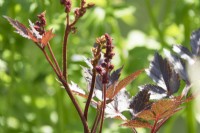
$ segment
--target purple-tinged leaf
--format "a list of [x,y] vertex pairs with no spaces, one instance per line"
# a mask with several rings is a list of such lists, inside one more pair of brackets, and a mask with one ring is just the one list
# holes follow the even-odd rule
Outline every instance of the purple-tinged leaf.
[[[107,84],[107,88],[110,88],[112,86],[116,86],[114,85],[118,84],[119,76],[120,78],[121,71],[123,67],[120,68],[113,72],[109,75],[109,83]],[[100,101],[102,98],[102,90],[103,86],[100,75],[96,75],[95,87],[94,94]],[[90,68],[82,67],[82,68],[84,72],[84,77],[86,80],[88,84],[88,91],[90,88],[92,77],[92,70]],[[114,98],[114,95],[113,96]]]
[[167,97],[167,91],[163,89],[163,88],[156,85],[150,84],[146,84],[148,85],[139,86],[140,90],[145,90],[143,89],[148,90],[149,90],[150,95],[150,99],[152,99],[157,100],[155,99],[159,100],[157,99],[163,99],[161,98]]
[[111,84],[112,84],[118,81],[121,74],[121,72],[123,68],[123,66],[118,69],[112,72],[110,76],[109,75],[109,80]]
[[3,16],[4,18],[8,20],[11,25],[16,29],[16,33],[20,34],[21,36],[26,38],[30,39],[29,34],[30,34],[30,30],[27,28],[21,23],[16,20],[14,20],[11,18],[7,16]]
[[173,47],[173,51],[177,53],[181,58],[187,60],[189,64],[193,64],[194,62],[193,55],[192,54],[187,48],[180,45],[174,45]]
[[165,90],[167,91],[167,95],[169,96],[176,92],[179,88],[180,84],[180,80],[178,75],[172,67],[170,63],[166,60],[168,59],[164,59],[157,53],[156,52],[153,60],[150,64],[150,66],[148,70],[146,70],[147,74],[148,75],[152,78],[154,82],[155,82],[161,87]]
[[133,116],[134,115],[143,110],[149,108],[150,104],[149,100],[150,96],[150,93],[148,91],[150,90],[145,89],[137,93],[137,95],[133,97],[130,103],[130,110],[131,108],[133,112]]
[[[84,73],[84,77],[88,83],[89,85],[90,86],[92,78],[92,69],[90,68],[82,67]],[[95,85],[95,89],[100,90],[102,90],[103,85],[101,79],[101,78],[98,74],[96,77]],[[115,81],[113,80],[116,80],[114,78],[118,79],[117,78],[117,76],[120,76],[120,72],[119,74],[118,72],[119,75],[117,75],[117,73],[112,76],[113,77],[109,76],[109,84],[111,84],[111,80]],[[115,78],[114,76],[115,75]],[[112,78],[114,79],[111,79]]]
[[186,84],[190,84],[190,83],[188,76],[188,72],[187,74],[185,63],[182,62],[184,61],[179,60],[181,59],[176,56],[171,54],[171,52],[167,51],[169,50],[164,49],[164,52],[167,57],[167,58],[169,61],[173,66],[173,67],[175,70],[179,75],[186,83]]
[[167,90],[167,88],[165,82],[163,78],[163,75],[161,71],[161,67],[163,70],[164,61],[161,56],[157,53],[155,53],[153,61],[150,63],[149,69],[146,70],[148,76],[152,78],[154,82],[158,84],[158,85],[166,90]]
[[199,29],[195,31],[191,34],[190,38],[190,42],[192,49],[192,53],[197,56],[200,56],[200,29]]
[[34,28],[35,24],[30,21],[32,20],[29,20],[29,25],[31,29],[31,31],[33,35],[36,39],[37,40],[38,40],[42,39],[42,35],[40,35],[38,31]]
[[171,69],[170,67],[170,72],[171,70],[170,75],[168,83],[169,81],[169,88],[167,89],[168,91],[168,95],[171,95],[177,92],[180,86],[180,80],[179,76],[172,67]]

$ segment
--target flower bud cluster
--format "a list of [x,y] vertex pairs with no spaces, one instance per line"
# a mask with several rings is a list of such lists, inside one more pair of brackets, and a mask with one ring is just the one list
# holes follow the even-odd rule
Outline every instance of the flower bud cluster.
[[75,18],[77,18],[81,17],[85,14],[86,10],[86,8],[77,8],[76,10],[75,8],[74,15],[75,13]]
[[104,35],[96,39],[96,41],[93,48],[92,49],[93,57],[94,57],[91,61],[91,63],[95,68],[98,63],[101,57],[101,51],[103,46],[106,42],[105,36]]
[[114,66],[115,65],[111,64],[111,61],[113,57],[116,54],[113,51],[114,46],[113,46],[112,42],[112,38],[107,34],[104,35],[106,40],[106,45],[104,46],[106,50],[105,54],[104,52],[104,57],[103,61],[100,65],[96,66],[96,71],[101,75],[102,79],[102,83],[105,84],[109,82],[108,77],[109,72],[113,70]]
[[68,13],[71,11],[71,0],[61,0],[60,3],[65,6],[65,12]]
[[88,3],[86,6],[86,1],[85,0],[81,0],[81,4],[79,9],[78,7],[74,12],[75,16],[75,18],[79,18],[83,16],[85,13],[87,8],[92,8],[94,5],[94,3]]
[[46,24],[45,12],[40,13],[42,14],[37,15],[38,19],[35,23],[34,27],[36,31],[38,31],[40,35],[43,35],[45,32],[44,28]]

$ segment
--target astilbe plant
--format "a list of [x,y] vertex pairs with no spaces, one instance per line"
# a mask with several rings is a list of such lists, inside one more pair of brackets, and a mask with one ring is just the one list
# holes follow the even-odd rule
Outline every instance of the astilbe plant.
[[[30,27],[28,28],[21,23],[7,16],[4,16],[22,37],[32,40],[41,50],[55,73],[60,84],[66,91],[77,111],[84,128],[84,133],[89,133],[102,132],[103,125],[105,118],[121,119],[123,123],[120,125],[131,128],[133,132],[137,132],[135,128],[149,128],[152,133],[156,133],[170,117],[180,110],[183,109],[182,104],[193,99],[194,95],[189,91],[192,85],[186,70],[186,63],[192,65],[197,61],[200,55],[200,45],[199,41],[200,37],[200,30],[193,32],[191,36],[191,41],[192,53],[186,48],[180,45],[174,45],[173,49],[176,53],[172,53],[166,50],[164,52],[167,58],[164,58],[156,52],[153,60],[152,60],[148,69],[141,69],[120,80],[119,79],[123,66],[115,70],[112,61],[113,57],[115,54],[113,50],[114,46],[111,38],[107,33],[96,39],[96,41],[92,49],[92,58],[84,60],[89,67],[82,67],[84,73],[84,77],[87,82],[87,87],[83,90],[76,84],[68,81],[67,62],[67,47],[69,38],[69,34],[76,32],[76,23],[86,12],[90,8],[94,6],[93,2],[87,4],[85,0],[81,0],[80,7],[76,8],[74,12],[74,21],[69,20],[72,6],[71,0],[61,0],[60,3],[64,6],[66,14],[66,24],[62,46],[63,46],[62,53],[62,69],[57,61],[53,51],[51,48],[50,41],[55,35],[52,33],[52,29],[48,30],[45,29],[46,23],[45,15],[46,11],[38,15],[38,19],[34,24],[29,20]],[[125,88],[129,84],[145,70],[147,74],[156,84],[147,84],[139,86],[140,90],[135,96],[131,97]],[[96,108],[96,116],[91,127],[88,126],[88,111],[90,107]],[[75,98],[75,96],[79,96],[85,98],[86,101],[84,110],[82,109]],[[185,83],[185,87],[181,88],[179,83],[182,79]],[[182,89],[182,93],[174,95],[179,89]],[[124,115],[124,111],[128,111],[130,115]]]

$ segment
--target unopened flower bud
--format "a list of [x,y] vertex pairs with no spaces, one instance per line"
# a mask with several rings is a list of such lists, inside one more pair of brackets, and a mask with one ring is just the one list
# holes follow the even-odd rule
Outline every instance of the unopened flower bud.
[[114,65],[110,64],[109,67],[110,70],[114,69]]
[[87,6],[87,8],[91,8],[95,6],[95,4],[93,3],[88,3]]
[[108,57],[108,58],[112,59],[115,54],[116,53],[111,52]]
[[100,64],[102,65],[101,66],[104,68],[108,65],[106,64],[108,63],[104,62]]
[[96,66],[96,70],[100,75],[102,72],[102,68],[100,66]]
[[65,5],[65,12],[68,13],[71,11],[71,0],[66,0]]
[[83,6],[87,3],[86,2],[85,0],[81,0],[81,6]]
[[78,8],[76,9],[75,9],[74,13],[76,18],[78,18],[80,15],[79,10],[81,9]]

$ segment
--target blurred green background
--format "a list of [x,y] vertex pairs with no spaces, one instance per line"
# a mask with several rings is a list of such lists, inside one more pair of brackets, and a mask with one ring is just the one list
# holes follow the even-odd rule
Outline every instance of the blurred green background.
[[[82,125],[73,106],[64,90],[60,88],[55,79],[55,75],[45,59],[42,53],[31,41],[24,38],[13,32],[14,30],[2,16],[3,15],[9,16],[18,20],[28,26],[28,18],[34,22],[37,18],[36,15],[46,10],[47,24],[47,28],[53,28],[56,35],[54,39],[51,41],[51,45],[60,64],[61,60],[62,37],[64,30],[64,23],[65,15],[63,7],[60,4],[59,0],[0,0],[0,95],[0,133],[82,133]],[[189,48],[190,34],[193,30],[200,28],[200,18],[199,14],[200,8],[200,4],[199,0],[113,0],[87,0],[87,2],[93,2],[97,5],[92,9],[87,11],[86,15],[77,23],[78,31],[76,34],[70,35],[69,44],[69,58],[68,63],[69,79],[80,85],[83,89],[87,87],[82,76],[81,65],[85,65],[81,56],[91,57],[90,51],[96,38],[105,33],[109,33],[114,40],[116,56],[113,62],[116,69],[124,64],[124,67],[121,78],[139,69],[147,68],[156,50],[162,54],[162,48],[171,49],[172,44],[181,44]],[[192,109],[193,103],[185,105],[186,108],[179,112],[174,116],[161,128],[160,133],[197,133],[199,129],[200,114]],[[121,122],[109,119],[106,119],[103,133],[127,133],[132,131],[126,128],[122,128],[118,126]],[[136,94],[138,90],[137,86],[152,82],[145,74],[142,74],[127,88],[132,95]],[[94,115],[95,109],[90,109],[90,121],[94,120]],[[77,6],[80,0],[73,0],[73,5]],[[143,129],[138,129],[139,133],[150,132]],[[80,104],[83,106],[84,99],[78,98]]]

